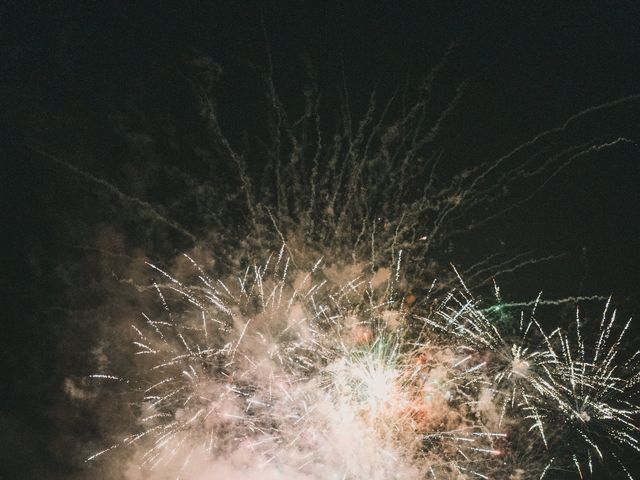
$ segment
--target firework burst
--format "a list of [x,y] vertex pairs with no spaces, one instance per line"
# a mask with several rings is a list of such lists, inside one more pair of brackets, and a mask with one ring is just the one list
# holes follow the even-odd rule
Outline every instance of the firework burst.
[[[519,319],[519,336],[506,336],[466,289],[454,292],[424,312],[415,312],[397,289],[397,274],[383,279],[361,275],[338,283],[319,260],[306,272],[295,269],[284,247],[262,264],[250,265],[239,278],[221,280],[209,277],[189,256],[197,283],[188,284],[152,265],[164,281],[153,284],[165,313],[158,319],[143,314],[143,323],[132,325],[138,376],[126,379],[112,372],[96,373],[95,380],[125,384],[139,411],[138,429],[112,446],[91,456],[90,461],[115,448],[135,447],[138,467],[157,478],[168,473],[193,479],[220,469],[240,479],[260,475],[266,478],[542,478],[554,469],[572,464],[580,476],[593,471],[593,458],[601,460],[620,443],[637,449],[637,408],[628,397],[636,382],[629,363],[619,367],[614,364],[625,329],[612,337],[615,315],[604,315],[594,352],[588,353],[579,325],[575,344],[558,327],[547,335],[533,315]],[[537,439],[522,444],[532,430]]]
[[[137,422],[134,429],[88,457],[93,463],[121,450],[135,471],[129,478],[181,478],[276,479],[543,479],[570,469],[583,479],[595,471],[597,462],[619,463],[620,447],[638,451],[637,365],[620,358],[625,325],[617,335],[615,317],[605,312],[592,349],[578,317],[575,333],[544,326],[535,314],[540,298],[531,303],[505,304],[495,286],[495,300],[473,296],[496,275],[558,257],[491,255],[461,272],[441,267],[449,262],[446,255],[457,236],[488,224],[534,196],[539,187],[515,188],[523,178],[548,181],[577,159],[630,141],[621,136],[566,145],[557,138],[580,121],[638,101],[637,95],[581,111],[560,127],[545,132],[497,159],[441,181],[436,171],[442,154],[435,141],[460,100],[464,85],[454,88],[441,112],[433,115],[432,96],[437,72],[446,64],[446,57],[418,89],[414,107],[399,110],[395,96],[381,107],[373,94],[362,120],[355,126],[346,105],[336,134],[327,135],[320,120],[320,94],[313,87],[305,97],[305,109],[300,119],[291,122],[271,82],[268,90],[270,135],[256,150],[267,156],[263,176],[251,174],[251,155],[237,152],[222,131],[210,89],[195,87],[215,157],[237,169],[238,184],[218,190],[194,189],[207,214],[214,208],[238,217],[216,216],[207,228],[207,240],[221,251],[219,268],[209,270],[186,254],[180,267],[147,266],[157,278],[152,285],[160,311],[144,314],[130,329],[133,362],[126,374],[105,367],[92,378],[123,392]],[[111,192],[194,242],[198,235],[107,183]],[[93,183],[106,183],[58,159],[53,159]],[[508,313],[518,306],[525,308],[517,319]]]

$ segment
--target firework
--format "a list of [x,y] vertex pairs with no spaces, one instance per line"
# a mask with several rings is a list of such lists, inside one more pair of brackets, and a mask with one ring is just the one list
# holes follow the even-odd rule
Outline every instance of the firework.
[[[442,62],[419,88],[414,106],[393,117],[395,97],[380,107],[374,94],[361,121],[354,126],[346,106],[336,134],[329,135],[321,128],[318,90],[311,88],[302,117],[292,123],[273,88],[269,89],[271,135],[256,151],[267,145],[264,176],[250,174],[250,155],[236,151],[222,131],[210,90],[198,89],[201,111],[217,159],[237,169],[238,185],[194,189],[205,211],[222,210],[207,226],[206,240],[220,251],[218,268],[204,268],[192,253],[203,251],[195,233],[107,183],[108,191],[197,244],[189,255],[169,266],[146,265],[157,281],[139,290],[154,290],[158,308],[143,313],[130,326],[131,364],[117,372],[108,362],[92,376],[93,381],[122,394],[136,425],[89,455],[87,461],[98,462],[119,454],[131,467],[126,478],[249,479],[542,479],[570,470],[582,479],[597,471],[597,463],[614,463],[627,472],[618,455],[622,449],[638,450],[637,366],[634,357],[622,359],[623,332],[607,310],[599,327],[586,332],[578,316],[575,330],[544,326],[535,313],[541,301],[505,305],[496,286],[494,300],[473,295],[495,276],[558,256],[491,255],[459,274],[448,265],[447,251],[454,238],[495,220],[534,195],[542,185],[576,159],[629,141],[620,137],[565,143],[557,140],[564,131],[583,120],[638,101],[632,96],[577,113],[560,128],[549,130],[503,156],[442,181],[436,172],[441,156],[435,139],[460,100],[464,84],[453,90],[445,108],[434,116],[431,101],[435,76]],[[100,185],[106,182],[54,159],[87,180]],[[514,188],[522,178],[541,180],[532,188]],[[523,306],[519,319],[508,313]]]
[[[520,318],[519,335],[507,337],[467,290],[456,291],[423,312],[412,311],[397,287],[397,275],[382,279],[362,275],[337,283],[319,260],[306,272],[294,269],[284,247],[262,264],[250,265],[238,279],[212,279],[191,260],[197,282],[190,285],[151,265],[163,280],[153,284],[165,313],[158,319],[143,314],[141,323],[132,325],[137,375],[127,379],[109,371],[93,375],[96,381],[122,383],[139,410],[138,428],[112,446],[90,456],[91,461],[116,448],[131,448],[143,476],[205,478],[208,472],[222,472],[230,478],[421,478],[542,478],[555,469],[572,465],[581,477],[593,470],[593,461],[615,453],[616,443],[637,448],[635,420],[639,411],[629,397],[637,378],[629,365],[614,364],[624,332],[612,336],[615,315],[603,317],[594,351],[589,351],[578,327],[575,344],[558,328],[547,335],[533,315]],[[413,333],[419,323],[420,335]]]

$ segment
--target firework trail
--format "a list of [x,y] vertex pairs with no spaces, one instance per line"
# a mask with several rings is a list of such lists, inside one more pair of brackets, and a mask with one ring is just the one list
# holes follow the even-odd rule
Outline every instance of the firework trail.
[[[545,328],[535,315],[542,298],[528,304],[504,304],[496,286],[494,298],[483,299],[471,293],[500,273],[557,257],[490,255],[459,274],[449,266],[446,247],[460,235],[468,235],[532,198],[544,184],[577,159],[632,142],[619,134],[569,143],[564,135],[582,122],[637,103],[640,97],[629,97],[579,112],[560,127],[541,134],[502,157],[443,180],[437,173],[442,154],[437,140],[465,90],[463,84],[452,90],[446,106],[434,114],[433,95],[437,73],[447,64],[446,56],[417,90],[412,108],[399,108],[396,97],[381,105],[373,94],[363,118],[355,124],[346,104],[331,135],[320,121],[320,92],[311,84],[301,116],[291,119],[271,82],[267,90],[269,135],[258,150],[265,166],[257,173],[251,150],[239,152],[222,132],[210,83],[193,81],[212,152],[219,163],[235,167],[238,183],[214,189],[199,184],[192,193],[208,213],[209,226],[201,232],[183,226],[152,205],[123,194],[116,187],[65,162],[65,166],[190,239],[204,238],[183,256],[145,266],[155,279],[149,286],[123,277],[119,280],[155,297],[155,304],[117,333],[117,360],[103,361],[90,380],[127,404],[128,431],[116,427],[104,435],[112,439],[86,457],[89,463],[112,462],[116,478],[339,479],[543,479],[569,471],[583,479],[596,474],[599,463],[615,464],[632,479],[619,455],[626,450],[638,451],[637,355],[625,359],[622,346],[628,324],[621,327],[607,308],[596,333],[584,329],[578,315],[575,329]],[[217,65],[200,58],[210,81],[220,75]],[[217,262],[211,266],[209,246],[213,246]],[[506,312],[523,307],[519,318]]]

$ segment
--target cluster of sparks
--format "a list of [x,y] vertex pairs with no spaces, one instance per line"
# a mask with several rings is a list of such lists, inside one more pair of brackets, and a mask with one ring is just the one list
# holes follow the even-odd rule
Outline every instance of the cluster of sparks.
[[620,330],[607,308],[594,342],[587,341],[578,315],[575,332],[545,331],[534,315],[537,301],[528,315],[522,314],[515,329],[502,328],[462,283],[443,298],[418,301],[414,296],[400,291],[401,252],[393,270],[336,281],[321,259],[306,271],[297,268],[284,247],[261,265],[253,264],[237,279],[212,279],[192,259],[194,278],[185,282],[152,265],[163,281],[153,284],[165,313],[158,318],[145,315],[132,329],[138,375],[130,378],[104,371],[92,376],[98,381],[124,384],[140,412],[136,430],[88,459],[93,460],[114,449],[130,447],[140,468],[155,478],[166,478],[421,479],[507,479],[552,478],[551,472],[570,468],[582,479],[594,472],[594,464],[612,457],[631,478],[616,453],[620,447],[638,449],[637,405],[632,400],[639,377],[634,356],[623,363],[618,357],[628,323]]

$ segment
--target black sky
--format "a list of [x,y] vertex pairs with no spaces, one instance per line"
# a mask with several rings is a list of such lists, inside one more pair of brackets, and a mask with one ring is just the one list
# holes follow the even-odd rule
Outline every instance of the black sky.
[[[103,207],[104,198],[65,169],[28,149],[31,145],[56,153],[135,195],[137,171],[115,131],[119,112],[147,112],[127,127],[136,132],[170,119],[178,126],[176,136],[189,134],[194,106],[188,83],[188,60],[201,54],[224,66],[220,105],[230,131],[260,129],[260,113],[250,114],[262,93],[262,85],[245,72],[267,67],[270,50],[275,81],[282,92],[299,90],[303,56],[309,58],[317,70],[320,89],[334,92],[345,78],[355,110],[362,109],[373,87],[388,95],[408,80],[417,82],[453,43],[456,47],[442,84],[467,81],[467,91],[442,143],[453,171],[497,157],[585,108],[640,92],[640,2],[495,2],[340,2],[336,1],[246,2],[233,1],[179,2],[167,7],[163,2],[5,2],[0,7],[0,115],[2,196],[0,286],[3,298],[0,350],[3,378],[0,393],[0,478],[85,478],[72,451],[79,439],[90,438],[81,409],[60,415],[63,372],[84,356],[82,338],[88,331],[69,331],[70,278],[83,262],[78,237],[108,222],[116,207]],[[640,314],[640,149],[624,146],[574,164],[553,180],[495,237],[511,248],[530,250],[536,255],[565,253],[567,258],[521,274],[517,284],[505,278],[505,289],[520,299],[544,290],[553,298],[575,294],[613,295],[625,316]],[[620,131],[635,141],[640,138],[639,108],[587,127],[589,132]],[[198,172],[191,160],[159,154],[158,164]],[[163,200],[161,185],[149,201]]]

